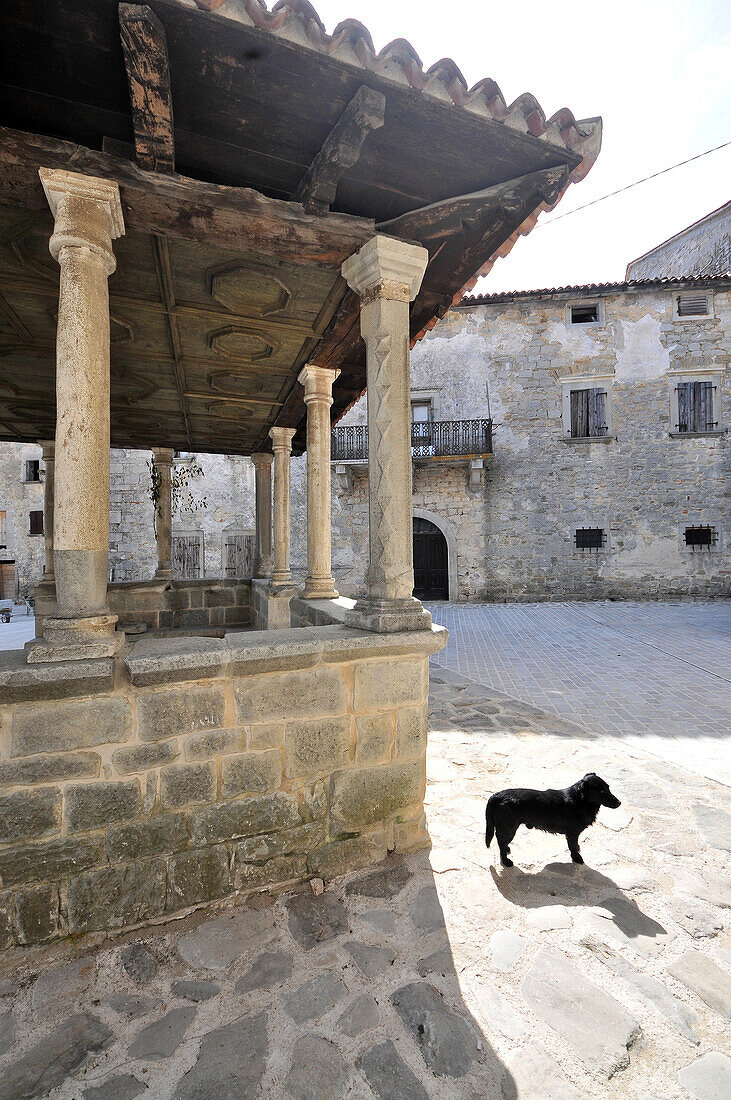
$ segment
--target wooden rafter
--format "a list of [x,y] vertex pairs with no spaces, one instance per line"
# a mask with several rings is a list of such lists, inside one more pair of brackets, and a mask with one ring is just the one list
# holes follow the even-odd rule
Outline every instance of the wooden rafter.
[[382,93],[363,84],[357,91],[324,142],[321,148],[292,195],[292,201],[299,202],[307,212],[326,212],[335,200],[338,184],[345,172],[358,161],[364,143],[370,133],[384,125],[386,98]]
[[174,285],[168,244],[164,237],[152,236],[154,262],[162,299],[166,312],[166,322],[171,352],[173,359],[176,387],[180,404],[180,409],[190,450],[194,449],[186,391],[187,387],[184,370],[182,349],[175,308]]
[[136,161],[142,169],[167,173],[174,172],[174,141],[171,85],[165,29],[159,19],[148,6],[129,3],[119,3],[120,34],[129,86],[135,141]]

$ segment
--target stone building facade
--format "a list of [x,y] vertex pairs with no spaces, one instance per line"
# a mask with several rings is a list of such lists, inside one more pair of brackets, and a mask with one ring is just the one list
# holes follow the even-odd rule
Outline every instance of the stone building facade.
[[628,264],[626,278],[632,280],[671,277],[722,275],[731,273],[731,201],[704,217]]
[[[673,282],[639,282],[465,298],[415,348],[412,355],[412,403],[428,407],[433,422],[459,422],[492,414],[495,452],[477,472],[466,459],[415,462],[413,491],[414,515],[435,526],[446,542],[446,593],[451,599],[476,600],[714,596],[728,592],[730,572],[725,496],[728,481],[729,361],[731,354],[731,277]],[[196,455],[205,475],[189,487],[192,499],[206,507],[174,516],[174,533],[201,538],[203,577],[225,573],[224,544],[230,532],[254,533],[254,469],[249,459]],[[115,581],[152,577],[156,562],[147,452],[115,451],[112,456],[110,563]],[[365,463],[332,463],[333,576],[342,595],[355,596],[363,589],[368,537],[368,483]],[[41,449],[3,444],[4,486],[11,488],[10,520],[21,589],[34,584],[42,570],[42,540],[27,534],[24,520],[43,487],[22,482],[23,461]],[[571,434],[571,392],[584,388],[605,392],[606,434],[573,441]],[[301,585],[306,571],[305,458],[292,462],[292,571]],[[678,387],[695,382],[710,383],[713,395],[708,430],[678,432]],[[683,315],[678,301],[701,297],[707,301],[707,313]],[[365,424],[365,397],[343,419],[340,426]],[[710,545],[686,545],[687,538],[711,538]],[[580,549],[576,538],[602,543]]]
[[44,568],[43,507],[43,467],[41,461],[41,448],[30,444],[0,444],[0,600],[26,594],[40,579]]

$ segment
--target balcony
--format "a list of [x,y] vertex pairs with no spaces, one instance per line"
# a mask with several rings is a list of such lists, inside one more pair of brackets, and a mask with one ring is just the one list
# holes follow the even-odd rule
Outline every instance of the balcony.
[[[435,460],[459,460],[460,463],[483,458],[492,454],[492,419],[475,419],[469,420],[413,422],[411,428],[412,457],[415,463],[420,464]],[[331,459],[333,463],[365,463],[368,457],[368,425],[354,425],[334,428],[332,432]]]

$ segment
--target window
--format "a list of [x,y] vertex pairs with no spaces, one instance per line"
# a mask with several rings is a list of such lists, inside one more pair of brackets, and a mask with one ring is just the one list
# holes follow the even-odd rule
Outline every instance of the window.
[[710,549],[718,544],[718,534],[716,528],[711,525],[698,525],[685,528],[684,537],[685,546],[692,550]]
[[582,528],[575,531],[575,548],[582,550],[601,550],[606,544],[606,536],[604,528]]
[[569,306],[569,320],[571,324],[582,324],[597,323],[599,320],[599,308],[597,303],[592,304],[586,304]]
[[41,482],[40,461],[38,460],[26,460],[24,463],[24,473],[23,480],[26,482]]
[[585,388],[570,391],[570,438],[593,438],[606,436],[608,431],[607,412],[607,391],[599,388]]
[[413,401],[411,405],[412,413],[412,422],[417,423],[429,422],[432,418],[431,401]]
[[688,293],[678,295],[675,300],[675,316],[679,318],[686,317],[702,317],[710,315],[709,304],[709,297],[707,293]]
[[44,535],[43,510],[34,510],[30,512],[29,519],[29,535]]
[[676,388],[678,417],[675,430],[680,433],[697,433],[714,431],[718,426],[714,419],[714,393],[715,387],[711,381],[704,381],[696,380],[679,382]]

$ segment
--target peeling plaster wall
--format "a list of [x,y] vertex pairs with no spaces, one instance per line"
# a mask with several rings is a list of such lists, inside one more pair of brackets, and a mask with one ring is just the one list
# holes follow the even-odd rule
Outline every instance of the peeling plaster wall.
[[41,447],[30,444],[0,443],[0,512],[6,512],[6,548],[0,548],[0,561],[15,560],[18,585],[21,594],[30,594],[31,589],[39,582],[44,569],[45,549],[44,536],[29,536],[30,512],[43,509],[44,483],[27,483],[23,481],[25,460],[41,460]]

